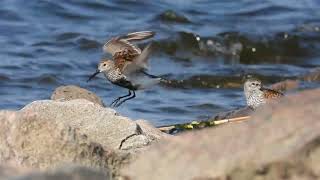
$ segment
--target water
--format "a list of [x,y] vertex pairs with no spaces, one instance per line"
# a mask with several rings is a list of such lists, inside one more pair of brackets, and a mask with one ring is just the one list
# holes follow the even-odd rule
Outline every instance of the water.
[[114,0],[110,1],[94,0],[72,0],[68,1],[58,0],[54,1],[44,0],[25,1],[19,0],[1,0],[0,5],[0,75],[0,109],[19,109],[31,101],[50,98],[52,92],[57,86],[75,84],[95,92],[108,104],[116,97],[126,94],[126,90],[109,84],[101,76],[90,83],[86,83],[88,76],[94,72],[99,59],[103,56],[101,48],[102,44],[112,36],[139,30],[150,30],[158,32],[154,42],[156,48],[151,61],[152,74],[159,75],[171,80],[170,84],[162,84],[145,91],[137,92],[137,98],[127,102],[118,108],[119,113],[134,119],[146,119],[156,125],[172,124],[192,121],[196,119],[204,119],[219,112],[241,107],[245,105],[242,89],[242,83],[245,76],[251,74],[258,76],[267,84],[290,78],[294,78],[320,65],[320,4],[318,0],[277,0],[259,1],[243,0],[237,1],[215,0],[180,0],[176,1],[162,0],[146,1]]

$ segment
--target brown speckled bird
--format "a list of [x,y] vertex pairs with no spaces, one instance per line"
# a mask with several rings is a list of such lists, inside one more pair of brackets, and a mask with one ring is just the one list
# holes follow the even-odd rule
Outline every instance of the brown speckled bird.
[[282,93],[271,89],[264,88],[260,80],[251,78],[252,79],[247,79],[244,84],[244,93],[246,98],[247,104],[250,108],[255,109],[261,105],[267,103],[268,101],[276,99],[282,97],[283,95]]
[[144,89],[148,87],[156,84],[160,82],[161,78],[151,75],[146,72],[148,68],[148,59],[151,49],[151,44],[147,45],[142,52],[140,48],[130,42],[148,39],[154,36],[156,33],[149,31],[141,31],[127,34],[127,35],[115,37],[110,40],[103,45],[103,50],[113,56],[113,60],[105,59],[99,63],[97,71],[89,77],[88,81],[95,77],[98,73],[103,73],[106,78],[112,83],[121,87],[126,88],[130,91],[127,95],[119,97],[112,102],[110,106],[118,107],[124,102],[135,97],[135,91],[137,90]]

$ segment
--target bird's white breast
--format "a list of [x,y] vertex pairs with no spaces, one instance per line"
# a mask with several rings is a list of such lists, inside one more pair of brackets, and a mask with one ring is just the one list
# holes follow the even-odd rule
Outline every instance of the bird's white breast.
[[260,106],[261,105],[266,103],[264,96],[262,91],[255,91],[253,92],[249,94],[248,93],[247,100],[247,105],[250,107],[254,108],[254,109]]

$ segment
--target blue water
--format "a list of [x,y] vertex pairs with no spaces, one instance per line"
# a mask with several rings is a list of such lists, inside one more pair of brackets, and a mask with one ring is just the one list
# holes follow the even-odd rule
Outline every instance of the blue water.
[[[88,76],[93,73],[100,58],[104,56],[101,47],[104,42],[113,36],[139,30],[151,30],[157,32],[154,42],[156,48],[151,59],[151,73],[171,80],[171,84],[162,84],[138,93],[135,99],[127,102],[117,109],[121,114],[136,119],[146,119],[155,125],[172,124],[207,118],[219,112],[241,107],[245,105],[242,89],[242,83],[245,75],[252,74],[262,79],[265,84],[270,84],[284,79],[297,77],[320,65],[320,2],[316,0],[275,0],[261,1],[241,0],[237,1],[221,0],[182,0],[174,1],[164,0],[144,1],[114,0],[110,1],[94,0],[72,0],[68,1],[58,0],[54,1],[44,0],[25,1],[19,0],[1,0],[0,5],[0,81],[0,109],[19,109],[34,100],[48,99],[55,88],[62,85],[74,84],[90,90],[103,98],[105,104],[109,104],[114,98],[126,94],[127,90],[112,85],[105,80],[101,76],[90,83],[86,83]],[[168,12],[173,12],[184,18],[180,20],[174,17],[168,16]]]

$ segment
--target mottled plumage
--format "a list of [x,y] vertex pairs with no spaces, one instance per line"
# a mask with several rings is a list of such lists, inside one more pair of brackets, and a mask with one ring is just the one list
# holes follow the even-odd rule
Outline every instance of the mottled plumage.
[[[151,44],[147,45],[141,52],[141,49],[135,45],[130,42],[134,41],[143,40],[153,37],[155,33],[150,31],[143,31],[139,32],[130,33],[124,36],[115,37],[110,40],[103,46],[103,50],[113,56],[113,60],[105,59],[99,63],[97,72],[90,76],[89,81],[100,72],[104,73],[105,77],[112,83],[119,86],[129,89],[129,94],[125,96],[120,97],[113,101],[111,105],[118,106],[127,100],[131,99],[135,97],[135,90],[143,89],[152,85],[156,84],[160,82],[160,78],[150,75],[146,73],[148,66],[148,59],[151,49]],[[120,100],[125,97],[129,97],[126,99]]]
[[254,79],[248,79],[244,84],[244,91],[247,103],[248,106],[254,109],[255,109],[261,105],[267,103],[268,101],[276,99],[282,97],[283,95],[282,93],[274,90],[268,89],[263,87],[260,80]]

